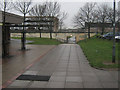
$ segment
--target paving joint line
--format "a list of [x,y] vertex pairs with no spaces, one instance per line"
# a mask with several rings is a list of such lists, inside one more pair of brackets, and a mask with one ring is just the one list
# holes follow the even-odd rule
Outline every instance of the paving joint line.
[[65,88],[67,81],[66,83],[66,79],[68,74],[68,68],[70,60],[71,48],[71,44],[70,46],[69,55],[67,67],[66,72],[65,82],[64,87]]

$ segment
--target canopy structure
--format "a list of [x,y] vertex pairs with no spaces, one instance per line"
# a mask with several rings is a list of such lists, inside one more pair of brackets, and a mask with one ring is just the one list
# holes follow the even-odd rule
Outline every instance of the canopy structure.
[[[9,54],[9,49],[8,46],[9,48],[8,44],[9,46],[10,34],[10,27],[5,27],[3,25],[3,18],[5,13],[5,17],[4,23],[7,25],[14,24],[22,24],[23,20],[23,17],[18,15],[6,12],[4,13],[3,11],[0,11],[0,30],[1,28],[0,32],[1,36],[0,34],[1,37],[0,42],[2,44],[0,44],[2,48],[1,47],[2,51],[1,49],[3,58],[4,56],[8,56]],[[4,31],[3,28],[3,26],[4,27]]]

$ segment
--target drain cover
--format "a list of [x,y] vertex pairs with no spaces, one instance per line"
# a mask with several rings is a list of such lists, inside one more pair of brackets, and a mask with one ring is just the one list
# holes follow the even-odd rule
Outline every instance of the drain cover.
[[50,78],[50,76],[45,76],[33,75],[21,75],[17,78],[15,79],[18,80],[23,80],[36,81],[48,81]]

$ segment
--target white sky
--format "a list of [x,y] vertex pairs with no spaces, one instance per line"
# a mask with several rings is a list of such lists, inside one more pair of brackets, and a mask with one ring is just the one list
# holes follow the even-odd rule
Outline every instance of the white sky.
[[[61,11],[64,11],[68,13],[68,16],[66,20],[65,19],[65,23],[66,27],[71,28],[73,27],[73,25],[72,21],[75,14],[77,14],[78,11],[80,7],[81,7],[87,2],[98,2],[100,4],[101,3],[105,3],[111,6],[112,8],[113,6],[112,7],[113,3],[114,0],[47,0],[48,1],[58,1],[61,5]],[[31,0],[37,3],[40,3],[46,1],[46,0]],[[120,1],[120,0],[116,0],[116,2]],[[9,0],[12,1],[16,1],[14,0]]]

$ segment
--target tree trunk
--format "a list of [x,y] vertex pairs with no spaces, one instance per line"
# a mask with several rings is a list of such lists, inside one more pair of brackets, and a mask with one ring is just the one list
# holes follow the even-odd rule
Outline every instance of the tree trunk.
[[26,49],[25,46],[25,38],[26,40],[25,31],[25,26],[24,28],[25,22],[25,14],[24,12],[24,17],[23,28],[22,39],[21,37],[22,45],[21,50],[25,50]]
[[102,29],[101,35],[105,34],[104,33],[104,29],[105,29],[103,24]]
[[41,37],[41,30],[40,32],[40,39]]
[[104,19],[103,17],[102,26],[102,30],[101,35],[105,34],[104,33],[104,28],[105,30],[104,23],[105,22]]
[[50,39],[52,39],[52,22],[49,24],[51,24],[50,27]]
[[42,37],[41,33],[41,29],[39,28],[38,28],[40,32],[40,39]]
[[50,39],[52,39],[52,32],[50,32]]
[[88,26],[88,38],[90,38],[90,23]]
[[25,25],[24,27],[25,23],[25,15],[26,17],[25,9],[26,5],[25,7],[25,1],[24,3],[24,16],[23,27],[22,40],[22,45],[21,50],[25,50],[26,49],[25,44],[26,38],[25,34],[26,36],[25,31]]

